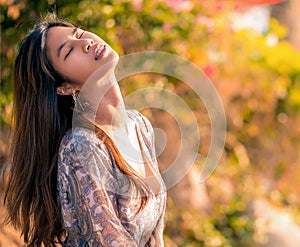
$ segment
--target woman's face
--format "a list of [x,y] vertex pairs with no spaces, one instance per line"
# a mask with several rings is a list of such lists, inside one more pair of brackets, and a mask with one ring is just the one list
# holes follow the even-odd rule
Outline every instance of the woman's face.
[[[75,82],[79,82],[79,89],[84,84],[91,74],[106,63],[116,60],[118,56],[112,48],[99,37],[93,33],[81,29],[76,27],[65,27],[57,26],[49,29],[47,39],[47,54],[56,70],[65,77]],[[111,62],[111,66],[115,65]]]

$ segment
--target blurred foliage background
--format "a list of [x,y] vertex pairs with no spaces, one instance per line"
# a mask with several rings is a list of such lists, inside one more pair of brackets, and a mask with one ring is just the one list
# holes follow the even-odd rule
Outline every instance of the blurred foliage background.
[[[166,217],[165,242],[167,246],[254,246],[268,243],[268,224],[262,215],[256,213],[257,202],[265,202],[266,207],[271,207],[288,213],[296,224],[300,222],[300,168],[299,163],[300,137],[300,57],[299,46],[291,38],[291,23],[284,22],[283,14],[287,15],[289,7],[292,1],[268,7],[271,15],[266,29],[257,31],[252,28],[234,28],[240,20],[235,15],[245,13],[250,6],[232,4],[235,1],[179,0],[82,0],[47,1],[21,0],[0,0],[1,42],[1,80],[0,117],[1,131],[0,140],[1,166],[7,163],[6,156],[8,139],[7,135],[11,121],[12,97],[12,70],[18,42],[41,16],[54,11],[59,17],[76,23],[96,33],[105,40],[121,55],[139,51],[153,50],[168,52],[179,55],[189,60],[202,69],[211,80],[219,93],[223,102],[227,119],[227,138],[223,156],[218,167],[204,185],[199,185],[191,176],[187,176],[185,185],[171,190]],[[124,95],[149,85],[167,89],[177,94],[188,103],[198,120],[201,138],[199,153],[205,156],[208,151],[210,140],[210,124],[205,108],[189,87],[175,79],[161,75],[136,75],[120,82]],[[154,125],[168,126],[167,118],[155,111],[145,112]],[[168,154],[164,153],[159,157],[162,163],[167,163]],[[8,232],[3,229],[0,239],[8,236]],[[195,167],[201,169],[201,161],[197,161]],[[175,197],[181,193],[189,196]]]

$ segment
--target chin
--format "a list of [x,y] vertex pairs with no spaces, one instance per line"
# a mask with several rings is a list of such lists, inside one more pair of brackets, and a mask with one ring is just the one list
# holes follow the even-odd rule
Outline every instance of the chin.
[[115,51],[112,49],[110,51],[109,57],[110,57],[109,61],[111,61],[113,66],[115,67],[119,61],[119,54]]
[[87,80],[86,81],[86,82],[91,81],[95,82],[100,82],[105,78],[109,78],[113,73],[114,75],[115,68],[118,63],[119,59],[119,55],[115,52],[110,52],[109,54],[105,54],[108,56],[102,58],[101,63],[98,64],[98,65]]

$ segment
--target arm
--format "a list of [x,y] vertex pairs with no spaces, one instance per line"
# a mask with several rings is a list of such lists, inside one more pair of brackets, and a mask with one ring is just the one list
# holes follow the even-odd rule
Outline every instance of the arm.
[[155,164],[155,168],[157,168],[157,159],[155,151],[155,144],[154,131],[152,126],[149,120],[142,114],[136,110],[129,110],[128,112],[130,117],[136,122],[140,128],[143,139],[143,141],[145,144],[149,152],[150,152],[151,160]]
[[[158,220],[157,224],[149,240],[146,245],[147,246],[163,247],[164,245],[163,237],[164,225],[164,218],[166,207],[166,189],[163,181],[162,180],[161,186],[163,186],[160,196],[162,198],[160,199],[165,201],[162,212],[163,212],[159,219]],[[155,165],[156,166],[154,166],[157,172],[159,172],[155,150],[155,139],[153,127],[148,119],[140,113],[137,113],[143,124],[146,137],[144,140],[150,152],[152,160]]]
[[69,234],[69,239],[70,243],[95,245],[98,246],[137,246],[136,242],[121,223],[117,209],[117,195],[118,187],[116,179],[113,175],[113,170],[110,158],[103,145],[101,146],[99,140],[95,137],[86,136],[85,134],[77,134],[62,145],[63,149],[59,154],[59,171],[58,175],[59,191],[59,195],[61,202],[63,217],[66,229]]
[[[146,247],[151,246],[159,247],[163,247],[164,245],[163,237],[164,225],[164,213],[163,213],[159,219],[159,220],[149,240],[146,245]],[[166,212],[165,211],[165,205],[164,208],[163,212]]]

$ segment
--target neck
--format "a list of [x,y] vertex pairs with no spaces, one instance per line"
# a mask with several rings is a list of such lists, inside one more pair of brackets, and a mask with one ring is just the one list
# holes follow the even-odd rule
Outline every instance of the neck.
[[107,92],[98,106],[98,107],[95,114],[95,123],[100,127],[104,129],[111,130],[118,128],[125,127],[126,123],[126,111],[122,95],[120,91],[120,89],[117,83],[111,87]]
[[92,108],[92,114],[88,114],[83,115],[95,124],[110,133],[113,129],[126,127],[126,114],[125,107],[122,95],[118,84],[116,80],[115,75],[112,70],[112,73],[107,73],[99,79],[95,78],[90,78],[85,84],[81,91],[83,94],[85,99],[87,99]]

